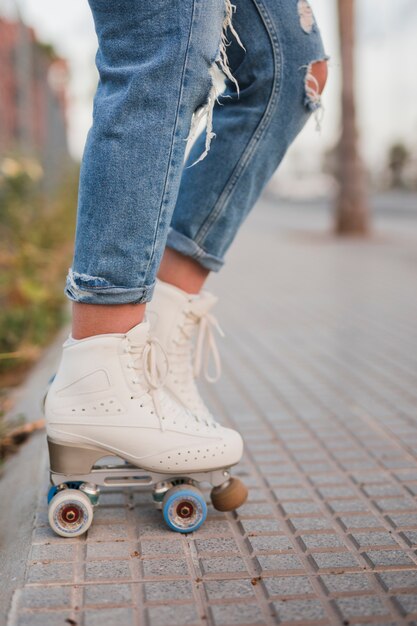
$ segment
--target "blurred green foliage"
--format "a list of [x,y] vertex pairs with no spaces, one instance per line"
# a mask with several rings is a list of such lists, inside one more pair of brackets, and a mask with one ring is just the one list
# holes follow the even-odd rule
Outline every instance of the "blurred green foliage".
[[0,375],[4,375],[11,370],[20,368],[34,359],[40,347],[45,344],[62,323],[65,315],[64,278],[71,261],[78,177],[78,169],[70,167],[56,191],[46,195],[43,191],[43,170],[35,159],[8,157],[0,161],[0,296]]

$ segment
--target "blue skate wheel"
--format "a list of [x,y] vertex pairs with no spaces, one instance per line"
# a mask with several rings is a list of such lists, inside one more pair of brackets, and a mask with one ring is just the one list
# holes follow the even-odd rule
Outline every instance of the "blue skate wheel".
[[196,487],[189,485],[185,486],[179,485],[168,490],[164,497],[162,509],[164,518],[166,523],[171,530],[182,533],[189,533],[197,530],[204,522],[207,516],[207,505],[201,493]]

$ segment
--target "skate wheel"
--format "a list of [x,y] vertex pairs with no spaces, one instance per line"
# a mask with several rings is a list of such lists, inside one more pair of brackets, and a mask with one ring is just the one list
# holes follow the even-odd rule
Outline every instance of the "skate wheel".
[[191,485],[184,486],[179,485],[168,490],[163,499],[162,506],[162,510],[165,521],[172,530],[182,533],[189,533],[195,531],[202,525],[206,518],[207,514],[207,505],[202,495],[198,489]]
[[235,477],[231,477],[227,482],[222,485],[214,487],[211,492],[211,498],[214,508],[220,511],[231,511],[241,506],[246,501],[248,494],[248,490],[242,481]]
[[51,528],[57,534],[64,537],[72,537],[80,535],[86,532],[92,523],[93,517],[93,507],[88,496],[84,493],[76,489],[65,489],[56,493],[50,501],[48,513],[48,517]]

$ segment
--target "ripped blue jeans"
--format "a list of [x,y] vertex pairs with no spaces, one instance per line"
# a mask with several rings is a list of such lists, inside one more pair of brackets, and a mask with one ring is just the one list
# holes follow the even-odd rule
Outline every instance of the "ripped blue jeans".
[[[96,59],[99,81],[93,108],[93,124],[88,134],[81,167],[74,261],[67,278],[66,293],[74,301],[96,304],[142,303],[151,300],[155,279],[165,245],[193,258],[206,268],[216,271],[222,267],[225,255],[241,224],[311,113],[320,108],[320,97],[309,78],[313,62],[326,59],[320,34],[307,0],[234,0],[235,6],[226,0],[89,0],[99,44]],[[204,116],[207,122],[185,161],[186,139]],[[221,68],[226,76],[224,92],[219,96],[216,68]]]

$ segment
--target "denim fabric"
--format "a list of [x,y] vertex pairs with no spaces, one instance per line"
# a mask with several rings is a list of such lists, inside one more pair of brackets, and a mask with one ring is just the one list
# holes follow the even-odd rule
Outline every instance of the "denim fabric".
[[325,58],[319,31],[313,19],[305,21],[306,0],[235,0],[233,23],[245,49],[231,36],[227,52],[230,68],[240,87],[239,97],[232,81],[226,79],[226,90],[216,103],[213,112],[213,130],[216,134],[204,159],[190,167],[204,151],[206,138],[204,131],[196,141],[184,167],[186,141],[195,111],[206,104],[212,90],[211,68],[218,57],[227,0],[141,0],[89,0],[95,23],[99,46],[96,58],[99,80],[93,108],[93,124],[88,135],[81,168],[74,262],[67,279],[66,293],[70,299],[88,303],[114,303],[145,302],[151,299],[156,275],[165,245],[191,256],[211,270],[218,270],[224,262],[224,256],[238,229],[293,140],[319,102],[309,96],[305,83],[309,63]]

